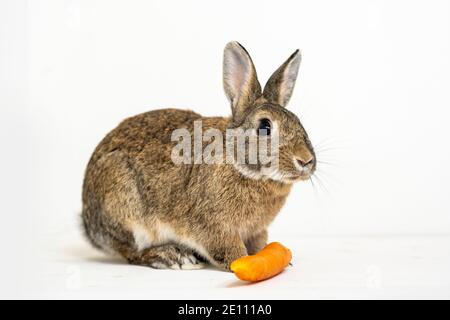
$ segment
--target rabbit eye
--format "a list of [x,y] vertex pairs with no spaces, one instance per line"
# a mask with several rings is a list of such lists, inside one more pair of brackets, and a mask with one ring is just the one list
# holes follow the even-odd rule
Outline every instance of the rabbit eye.
[[263,118],[265,119],[261,119],[259,125],[258,130],[258,134],[261,135],[270,135],[271,131],[271,123],[269,119]]

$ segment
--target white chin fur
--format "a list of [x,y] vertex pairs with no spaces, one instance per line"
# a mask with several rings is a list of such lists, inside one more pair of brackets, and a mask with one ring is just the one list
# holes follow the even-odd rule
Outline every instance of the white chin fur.
[[262,168],[261,171],[255,171],[250,169],[243,165],[234,164],[235,169],[243,175],[244,177],[255,180],[267,180],[269,179],[275,181],[286,183],[291,183],[294,182],[290,179],[293,177],[289,174],[285,174],[277,169],[271,167],[267,168]]

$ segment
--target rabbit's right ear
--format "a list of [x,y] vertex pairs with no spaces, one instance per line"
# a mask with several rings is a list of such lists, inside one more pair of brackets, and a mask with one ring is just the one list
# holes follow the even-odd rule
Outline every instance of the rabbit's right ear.
[[245,109],[249,107],[261,94],[261,87],[259,83],[254,65],[248,53],[243,46],[236,42],[229,42],[224,49],[223,68],[223,83],[225,92],[231,104],[234,120],[239,121],[244,113]]
[[301,60],[301,55],[298,49],[287,59],[285,63],[278,68],[270,78],[264,88],[263,95],[267,100],[275,102],[284,107],[286,106],[292,94],[294,88],[298,73]]

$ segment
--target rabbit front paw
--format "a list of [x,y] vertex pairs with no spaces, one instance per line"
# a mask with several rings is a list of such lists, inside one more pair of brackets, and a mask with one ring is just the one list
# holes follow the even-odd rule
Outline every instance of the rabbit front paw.
[[247,256],[247,251],[245,245],[241,242],[234,245],[235,246],[220,247],[216,247],[210,250],[210,254],[213,260],[212,263],[222,269],[226,271],[230,271],[230,266],[233,261],[243,256]]

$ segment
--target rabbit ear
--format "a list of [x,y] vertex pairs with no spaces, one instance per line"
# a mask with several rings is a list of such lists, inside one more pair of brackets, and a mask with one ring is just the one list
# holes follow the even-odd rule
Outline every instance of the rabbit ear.
[[258,81],[256,71],[250,56],[244,47],[237,42],[229,42],[224,49],[223,66],[223,83],[225,92],[232,106],[233,117],[237,119],[241,117],[246,109],[261,95],[261,87]]
[[263,93],[263,96],[268,100],[276,103],[284,107],[287,105],[292,94],[295,84],[298,73],[299,67],[301,60],[301,54],[297,49],[272,75],[265,86]]

